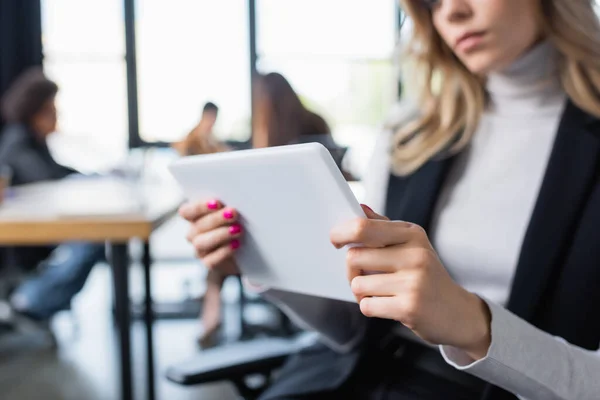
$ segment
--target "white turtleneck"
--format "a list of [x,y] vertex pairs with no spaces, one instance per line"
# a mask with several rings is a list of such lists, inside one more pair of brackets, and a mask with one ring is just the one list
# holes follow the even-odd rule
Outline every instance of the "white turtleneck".
[[487,82],[489,103],[471,145],[455,162],[438,201],[430,233],[432,242],[442,261],[453,277],[461,286],[494,302],[506,304],[526,229],[535,204],[566,100],[565,94],[559,81],[555,49],[543,42],[504,71],[489,75]]

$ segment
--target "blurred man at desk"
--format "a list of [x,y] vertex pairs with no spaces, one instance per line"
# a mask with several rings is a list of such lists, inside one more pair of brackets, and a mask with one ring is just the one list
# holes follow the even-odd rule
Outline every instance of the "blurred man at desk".
[[[46,140],[49,135],[56,131],[57,119],[55,100],[58,88],[55,83],[47,79],[41,69],[35,68],[27,71],[14,82],[7,92],[2,102],[2,115],[7,124],[0,135],[0,165],[8,168],[12,174],[12,185],[18,185],[62,179],[77,171],[59,164],[55,161],[49,151]],[[69,308],[73,297],[82,289],[92,267],[104,257],[104,245],[84,242],[71,242],[61,244],[54,248],[42,247],[22,247],[14,249],[12,261],[25,270],[35,270],[35,274],[29,279],[15,289],[10,298],[10,304],[15,314],[39,320],[47,320],[57,312]]]

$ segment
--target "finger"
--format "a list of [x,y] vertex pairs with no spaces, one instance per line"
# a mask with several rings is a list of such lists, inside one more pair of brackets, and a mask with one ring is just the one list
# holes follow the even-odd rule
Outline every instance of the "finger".
[[403,245],[389,246],[385,248],[376,249],[370,248],[352,248],[348,250],[346,265],[348,272],[348,276],[368,275],[378,273],[387,273],[417,271],[421,272],[437,261],[437,256],[434,250],[430,246],[410,245]]
[[400,221],[391,221],[375,219],[358,218],[337,226],[333,228],[330,234],[330,239],[332,243],[337,249],[352,244],[358,244],[363,246],[376,248],[399,244],[403,244],[408,242],[426,239],[423,229],[417,225],[411,223]]
[[377,275],[357,276],[351,281],[351,288],[353,293],[357,299],[361,299],[365,297],[370,297],[374,296],[381,297],[385,297],[394,296],[400,292],[404,287],[401,274],[375,274]]
[[218,228],[197,236],[193,239],[192,243],[198,254],[202,257],[220,247],[228,243],[234,239],[239,239],[243,234],[241,225],[237,224],[234,224]]
[[214,251],[203,257],[201,259],[203,263],[206,267],[210,269],[215,268],[220,265],[234,254],[239,247],[240,242],[236,239],[235,239],[229,243],[225,244]]
[[398,246],[390,246],[383,248],[354,247],[348,250],[346,260],[346,265],[349,270],[365,272],[370,272],[391,273],[398,270],[403,262],[402,257],[402,248]]
[[398,297],[392,296],[390,297],[365,297],[360,300],[360,309],[363,315],[368,317],[372,317],[395,320],[399,312],[400,306]]
[[219,209],[223,206],[221,202],[215,199],[210,199],[212,200],[202,201],[188,202],[182,205],[179,209],[179,215],[183,218],[191,222],[193,222],[211,212],[213,212]]
[[386,217],[376,213],[368,206],[364,204],[361,204],[361,206],[367,217],[367,218],[372,219],[385,220],[389,221],[389,218]]
[[187,237],[189,241],[192,241],[195,237],[199,235],[233,223],[237,222],[239,218],[239,214],[235,209],[229,208],[226,208],[207,214],[203,217],[195,221],[191,227]]

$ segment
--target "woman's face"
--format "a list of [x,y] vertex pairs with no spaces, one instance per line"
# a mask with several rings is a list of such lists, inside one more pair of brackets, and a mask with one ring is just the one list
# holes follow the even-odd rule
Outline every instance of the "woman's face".
[[471,72],[482,75],[505,68],[536,43],[542,36],[537,16],[541,0],[440,0],[436,1],[418,0],[430,4],[433,23],[438,33],[454,53]]
[[42,107],[32,118],[31,122],[31,126],[36,133],[42,138],[45,138],[52,133],[56,131],[57,127],[57,112],[55,104],[55,99],[53,98],[45,102]]

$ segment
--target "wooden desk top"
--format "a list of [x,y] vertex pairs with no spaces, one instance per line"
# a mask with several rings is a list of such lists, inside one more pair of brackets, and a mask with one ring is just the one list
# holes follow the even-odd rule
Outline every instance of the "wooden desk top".
[[182,200],[182,194],[173,182],[157,183],[137,183],[114,178],[75,178],[59,181],[27,185],[12,189],[12,193],[0,206],[0,245],[51,244],[72,240],[124,242],[132,238],[148,239],[152,231],[177,212],[178,207]]

